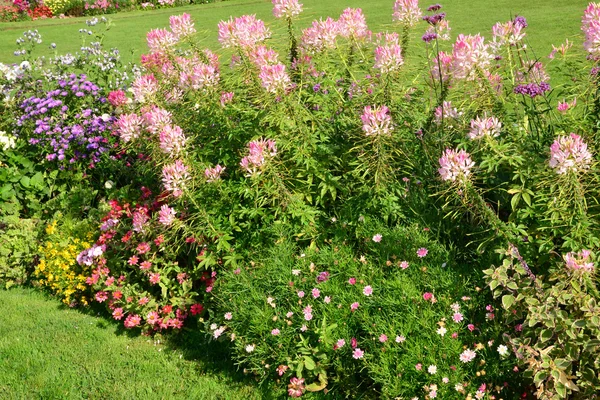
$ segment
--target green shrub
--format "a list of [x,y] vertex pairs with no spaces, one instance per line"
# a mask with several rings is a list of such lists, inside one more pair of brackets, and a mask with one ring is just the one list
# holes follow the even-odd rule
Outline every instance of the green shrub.
[[38,235],[39,223],[37,220],[25,219],[19,219],[15,216],[0,218],[0,284],[7,288],[13,285],[23,284],[28,281],[29,276],[32,271],[37,260]]

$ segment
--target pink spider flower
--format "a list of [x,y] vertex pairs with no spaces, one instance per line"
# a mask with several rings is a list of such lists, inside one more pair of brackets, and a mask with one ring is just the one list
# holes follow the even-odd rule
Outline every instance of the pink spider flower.
[[441,106],[436,107],[434,114],[435,123],[440,124],[444,120],[455,120],[459,118],[462,114],[462,112],[459,112],[457,108],[453,106],[450,101],[444,101]]
[[194,28],[194,24],[189,14],[185,13],[179,16],[170,16],[169,21],[171,30],[176,37],[180,39],[192,36],[196,33],[196,29]]
[[474,80],[477,75],[474,70],[478,69],[484,71],[490,67],[493,56],[488,52],[489,45],[485,44],[483,36],[477,35],[467,35],[459,34],[457,40],[453,46],[451,70],[454,78],[461,79]]
[[155,52],[160,53],[168,51],[174,47],[178,42],[178,36],[175,34],[165,29],[153,29],[147,33],[146,37],[148,46],[151,52]]
[[594,59],[600,57],[600,3],[589,3],[589,4],[585,11],[582,20],[582,24],[581,28],[585,35],[584,48]]
[[184,147],[187,140],[182,130],[179,126],[175,125],[176,126],[166,125],[160,132],[159,137],[160,147],[163,152],[170,155],[176,155],[182,152]]
[[162,180],[163,184],[168,191],[172,192],[173,196],[179,197],[183,194],[183,190],[190,179],[190,175],[188,171],[188,167],[180,160],[176,160],[174,163],[164,166],[162,172]]
[[222,173],[225,171],[226,167],[223,167],[217,164],[215,167],[210,168],[210,167],[205,169],[205,176],[207,179],[207,183],[214,182],[220,180]]
[[117,91],[111,91],[107,97],[107,99],[111,105],[115,107],[119,107],[124,105],[128,103],[128,99],[124,91],[120,90],[115,90]]
[[153,107],[143,114],[144,121],[149,132],[156,134],[163,130],[166,127],[172,125],[171,113],[166,110],[156,106],[151,106]]
[[443,155],[439,160],[440,167],[438,170],[442,180],[454,182],[457,181],[461,182],[467,179],[470,174],[470,170],[476,164],[470,159],[470,154],[464,151],[465,150],[456,151],[452,149],[447,149]]
[[302,12],[303,5],[296,0],[272,0],[273,8],[273,14],[275,18],[286,18],[290,19],[298,15]]
[[223,92],[221,95],[220,100],[221,106],[224,107],[226,106],[224,105],[231,103],[233,99],[234,95],[234,93],[232,92]]
[[579,135],[572,133],[570,135],[564,136],[559,136],[550,147],[550,157],[549,164],[551,168],[555,169],[558,174],[564,174],[570,171],[578,172],[589,168],[592,161],[592,155],[587,148],[587,145]]
[[499,136],[502,125],[496,117],[492,116],[488,117],[485,113],[483,117],[478,117],[470,122],[471,129],[468,134],[469,139],[475,140],[481,138],[485,136],[495,137]]
[[254,46],[255,44],[263,41],[271,36],[269,29],[265,25],[263,21],[257,19],[255,15],[245,15],[236,19],[231,18],[227,21],[221,21],[218,25],[218,39],[223,48],[236,47],[246,48]]
[[142,103],[146,102],[152,98],[155,97],[159,89],[157,79],[151,74],[147,74],[137,78],[132,85],[132,90],[134,97],[137,102]]
[[376,107],[366,106],[362,115],[361,118],[363,124],[362,128],[366,136],[390,135],[394,128],[388,107],[384,106],[380,106]]
[[402,50],[399,44],[389,44],[391,45],[380,46],[376,47],[375,52],[375,61],[374,68],[381,70],[382,73],[388,73],[396,71],[400,69],[404,62],[402,55]]
[[329,17],[324,22],[321,18],[319,21],[313,21],[312,26],[308,28],[304,29],[300,41],[300,48],[304,51],[309,53],[320,52],[326,49],[332,49],[336,47],[336,39],[340,32],[340,28],[338,22]]
[[172,224],[175,219],[176,211],[172,208],[165,204],[163,205],[162,205],[159,211],[158,216],[159,223],[165,226],[168,226]]
[[241,159],[240,166],[252,175],[258,172],[261,167],[265,164],[267,157],[274,157],[277,153],[276,143],[273,139],[262,139],[251,141],[248,145],[248,156]]
[[339,34],[345,38],[352,38],[356,40],[364,39],[370,35],[362,9],[358,8],[355,9],[351,8],[346,8],[340,16],[338,20]]
[[570,109],[574,108],[576,105],[576,99],[574,99],[570,102],[562,101],[564,102],[559,102],[557,106],[557,110],[563,114],[564,114]]
[[278,59],[279,55],[276,51],[263,45],[259,45],[249,50],[248,55],[249,60],[255,65],[260,68],[265,65],[271,65],[278,64]]
[[589,250],[583,250],[577,253],[573,252],[570,252],[563,256],[565,262],[567,267],[568,268],[574,271],[578,271],[591,272],[594,270],[594,263],[590,261],[590,257],[591,253]]
[[280,63],[272,65],[263,65],[259,74],[259,78],[263,87],[270,93],[276,93],[283,92],[290,87],[291,83],[291,79],[285,70],[286,69],[285,65]]
[[422,14],[418,4],[418,0],[396,0],[394,6],[394,11],[392,16],[392,20],[399,22],[403,24],[408,27],[411,27],[415,25],[420,21]]
[[144,124],[144,120],[136,114],[121,114],[115,123],[116,130],[120,137],[124,142],[128,142],[139,137]]

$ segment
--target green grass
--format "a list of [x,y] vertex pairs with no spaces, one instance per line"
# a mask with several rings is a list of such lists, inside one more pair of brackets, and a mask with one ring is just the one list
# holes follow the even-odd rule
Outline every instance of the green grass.
[[[508,20],[516,14],[525,16],[530,24],[527,30],[529,45],[543,57],[551,50],[551,44],[558,44],[568,37],[580,35],[580,21],[588,0],[533,0],[526,2],[519,0],[447,0],[441,2],[451,25],[454,38],[458,33],[480,33],[491,37],[491,27],[495,22]],[[151,11],[124,12],[108,16],[114,21],[114,26],[105,36],[105,45],[119,48],[126,61],[137,61],[146,48],[145,35],[148,30],[168,25],[168,17],[173,14],[190,13],[196,21],[196,26],[202,32],[199,36],[206,46],[218,48],[216,24],[221,20],[245,14],[255,14],[269,24],[280,38],[284,38],[283,23],[271,17],[271,0],[232,0],[217,3]],[[85,18],[70,18],[12,23],[0,23],[0,61],[9,62],[17,60],[12,54],[15,49],[15,41],[26,29],[38,29],[45,39],[40,53],[51,54],[46,48],[51,43],[57,43],[59,53],[76,51],[81,45],[77,30],[84,27]],[[337,18],[345,7],[363,7],[370,28],[376,31],[396,28],[391,24],[392,0],[303,0],[305,10],[299,22],[299,29],[308,26],[314,18],[329,16]],[[421,6],[426,7],[430,3],[421,1]],[[418,29],[425,30],[425,25],[421,24]],[[129,56],[133,50],[133,57]]]
[[254,387],[242,381],[242,377],[234,373],[234,367],[225,361],[226,356],[216,350],[209,351],[199,338],[185,337],[177,342],[155,343],[156,338],[138,337],[129,336],[109,320],[84,314],[79,311],[61,306],[59,302],[31,289],[16,288],[8,291],[0,290],[0,381],[0,398],[8,400],[17,399],[239,399],[261,398],[260,392]]

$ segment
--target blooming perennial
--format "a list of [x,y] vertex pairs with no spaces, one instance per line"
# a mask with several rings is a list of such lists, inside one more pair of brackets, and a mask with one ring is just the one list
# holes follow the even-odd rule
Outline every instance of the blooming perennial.
[[408,27],[414,26],[418,22],[420,21],[422,13],[418,5],[418,0],[396,0],[394,6],[394,11],[392,17],[393,21],[397,21],[403,24]]
[[277,150],[275,141],[270,139],[258,139],[260,140],[251,141],[248,145],[249,155],[241,159],[240,166],[252,175],[258,172],[261,167],[265,164],[266,157],[273,157],[277,154]]
[[558,174],[564,174],[570,171],[581,171],[589,168],[592,160],[592,154],[587,150],[587,145],[579,135],[572,133],[567,136],[561,136],[556,139],[550,147],[550,157],[549,164],[551,168],[555,169]]
[[399,44],[392,44],[384,46],[378,46],[375,50],[375,61],[374,68],[381,70],[382,73],[389,73],[397,70],[403,65],[404,61],[402,55],[402,50]]
[[475,70],[478,69],[484,71],[488,69],[493,57],[488,51],[489,45],[485,44],[483,36],[477,35],[467,35],[459,34],[455,43],[453,46],[451,70],[454,78],[472,80],[476,78]]
[[582,21],[582,26],[581,28],[585,36],[584,49],[594,58],[600,57],[600,3],[590,3],[586,9]]
[[366,136],[390,135],[394,128],[388,107],[384,106],[366,106],[362,115],[361,118],[363,124],[362,128]]
[[180,160],[176,160],[173,164],[166,165],[162,171],[162,180],[163,184],[168,191],[172,192],[174,197],[180,197],[183,193],[183,189],[185,188],[186,182],[190,179],[190,175],[188,171],[188,167]]
[[470,122],[471,129],[467,135],[470,139],[474,140],[487,136],[495,137],[499,136],[502,125],[496,117],[492,116],[488,117],[484,113],[484,117],[478,117]]
[[567,267],[568,268],[574,271],[578,271],[591,272],[594,270],[594,263],[590,261],[590,257],[591,253],[589,250],[583,250],[577,253],[573,252],[570,252],[563,256],[565,262]]
[[302,12],[303,5],[296,0],[272,0],[273,8],[273,15],[277,18],[292,18],[298,15]]
[[443,181],[451,181],[453,182],[457,180],[462,181],[466,180],[470,174],[470,170],[476,164],[470,159],[470,154],[462,150],[458,151],[451,149],[446,149],[443,155],[439,160],[440,167],[438,171]]
[[264,41],[272,35],[269,30],[265,25],[263,21],[257,19],[255,15],[246,15],[234,19],[232,18],[228,21],[221,21],[218,25],[218,39],[223,48],[235,47],[246,48],[252,47],[257,43]]

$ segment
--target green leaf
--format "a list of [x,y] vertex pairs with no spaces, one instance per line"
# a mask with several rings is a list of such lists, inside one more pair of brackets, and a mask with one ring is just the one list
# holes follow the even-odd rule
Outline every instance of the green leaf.
[[304,363],[307,370],[313,370],[316,368],[316,364],[312,358],[307,356],[304,356]]
[[517,207],[520,201],[521,195],[521,193],[518,193],[514,195],[511,200],[511,206],[514,211]]
[[514,296],[512,295],[506,295],[502,296],[502,303],[504,308],[507,309],[508,309],[514,304],[515,300]]
[[535,386],[539,386],[540,383],[547,379],[549,375],[547,371],[543,370],[537,372],[534,378],[534,383],[537,385]]
[[26,176],[23,176],[20,180],[21,185],[25,188],[29,188],[30,184],[30,178]]
[[563,358],[559,358],[555,360],[555,365],[561,370],[566,370],[571,364],[572,363],[568,360]]
[[551,339],[553,335],[553,331],[548,329],[545,329],[541,331],[540,336],[540,341],[543,343]]

